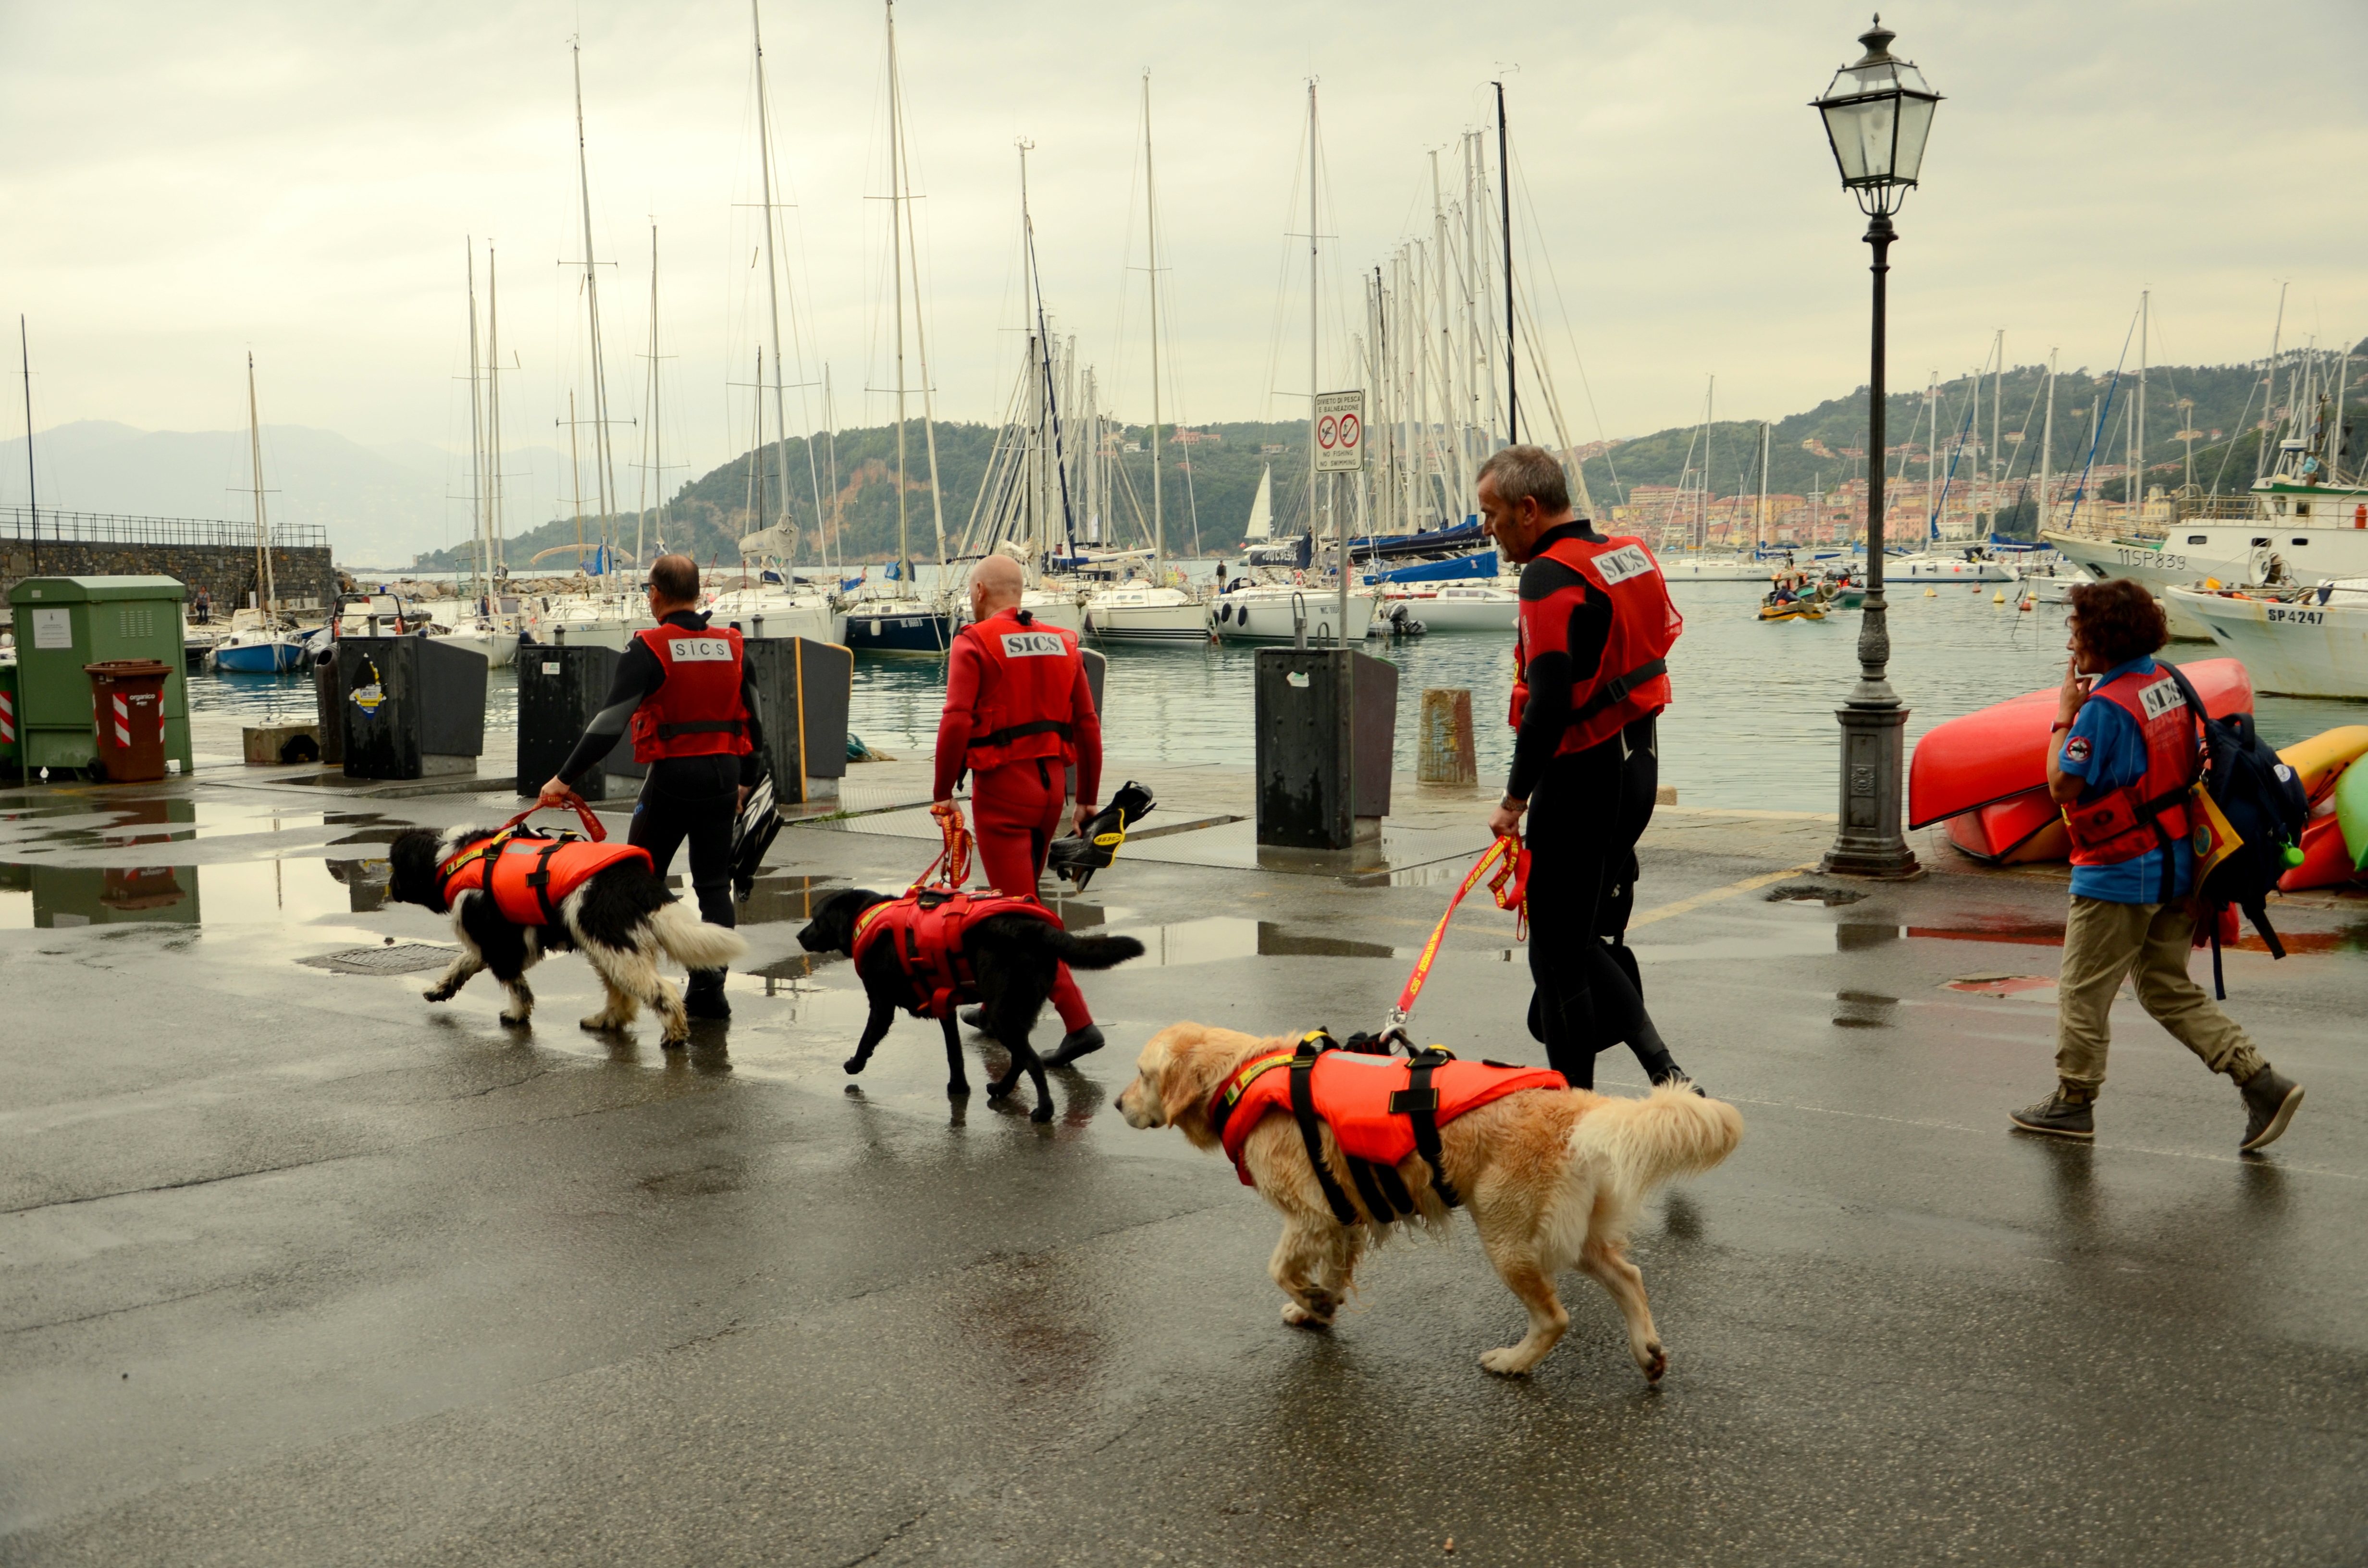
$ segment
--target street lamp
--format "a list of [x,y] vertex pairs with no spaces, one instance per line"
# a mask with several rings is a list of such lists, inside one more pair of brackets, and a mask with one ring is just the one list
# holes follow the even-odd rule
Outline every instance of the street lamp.
[[1904,732],[1908,714],[1886,679],[1890,646],[1884,588],[1885,335],[1887,251],[1896,235],[1891,217],[1917,180],[1938,94],[1930,91],[1914,63],[1891,56],[1887,47],[1896,35],[1882,27],[1879,16],[1860,40],[1864,56],[1838,71],[1825,96],[1816,101],[1843,184],[1871,220],[1863,240],[1873,247],[1872,359],[1867,465],[1867,588],[1858,648],[1861,676],[1837,715],[1843,733],[1838,837],[1821,863],[1827,872],[1903,880],[1923,872],[1902,834]]

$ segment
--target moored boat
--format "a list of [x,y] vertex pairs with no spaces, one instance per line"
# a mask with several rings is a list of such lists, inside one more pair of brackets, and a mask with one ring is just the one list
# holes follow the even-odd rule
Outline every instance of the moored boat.
[[2368,578],[2355,578],[2301,590],[2258,587],[2243,590],[2173,587],[2165,591],[2166,604],[2203,627],[2218,648],[2244,661],[2262,690],[2281,695],[2330,698],[2368,698]]

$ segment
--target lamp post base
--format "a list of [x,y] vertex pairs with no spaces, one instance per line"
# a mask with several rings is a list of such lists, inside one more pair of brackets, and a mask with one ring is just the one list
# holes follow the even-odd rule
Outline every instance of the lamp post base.
[[1903,837],[1900,782],[1904,776],[1904,732],[1909,711],[1905,706],[1844,707],[1836,711],[1842,732],[1842,762],[1838,837],[1820,863],[1825,873],[1884,880],[1912,880],[1926,873]]

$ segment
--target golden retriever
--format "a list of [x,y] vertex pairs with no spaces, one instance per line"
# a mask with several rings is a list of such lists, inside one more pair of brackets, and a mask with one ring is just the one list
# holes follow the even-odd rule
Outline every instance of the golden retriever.
[[[1529,1312],[1530,1331],[1518,1344],[1485,1352],[1481,1365],[1501,1375],[1526,1374],[1559,1342],[1570,1322],[1554,1286],[1556,1272],[1575,1266],[1604,1287],[1626,1319],[1631,1354],[1649,1381],[1663,1376],[1668,1361],[1648,1309],[1640,1271],[1624,1256],[1627,1233],[1642,1199],[1664,1180],[1714,1168],[1740,1142],[1744,1122],[1734,1106],[1701,1096],[1680,1079],[1635,1099],[1574,1090],[1518,1091],[1470,1111],[1440,1128],[1444,1175],[1464,1199],[1490,1261]],[[1335,1221],[1292,1117],[1271,1111],[1247,1137],[1243,1159],[1258,1192],[1284,1216],[1284,1230],[1269,1263],[1269,1274],[1289,1298],[1282,1317],[1291,1325],[1327,1327],[1346,1296],[1365,1246],[1387,1238],[1389,1225],[1373,1221],[1347,1176],[1329,1127],[1322,1129],[1324,1154],[1364,1221],[1349,1226]],[[1264,1040],[1236,1031],[1181,1021],[1155,1035],[1140,1055],[1137,1075],[1115,1102],[1130,1127],[1174,1126],[1201,1150],[1221,1147],[1208,1114],[1209,1101],[1234,1069],[1256,1053],[1292,1048],[1296,1036]],[[1440,1227],[1451,1219],[1419,1155],[1411,1155],[1396,1168],[1419,1210],[1413,1221]]]

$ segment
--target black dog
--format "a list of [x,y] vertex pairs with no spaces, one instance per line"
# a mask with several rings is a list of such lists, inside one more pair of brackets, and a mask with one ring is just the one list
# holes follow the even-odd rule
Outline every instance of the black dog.
[[[678,992],[657,972],[655,959],[662,952],[689,969],[718,968],[746,954],[746,943],[729,928],[705,924],[636,858],[598,870],[560,903],[558,921],[541,926],[517,925],[484,892],[464,891],[450,912],[462,951],[425,998],[434,1003],[448,1000],[481,970],[490,970],[505,987],[511,1005],[501,1014],[503,1023],[520,1027],[529,1021],[534,1000],[523,973],[547,953],[580,950],[603,981],[608,995],[604,1010],[580,1020],[586,1030],[623,1028],[645,1004],[660,1015],[664,1047],[684,1044],[690,1029]],[[420,828],[402,832],[391,842],[389,899],[446,911],[438,869],[468,844],[491,835],[493,828],[461,828],[440,835]]]
[[[990,1100],[1010,1095],[1024,1069],[1037,1092],[1031,1120],[1050,1121],[1053,1107],[1042,1064],[1028,1039],[1063,961],[1074,969],[1102,970],[1144,954],[1142,943],[1124,936],[1076,937],[1049,921],[1025,914],[992,915],[968,929],[962,950],[977,983],[977,998],[985,1012],[985,1030],[1008,1048],[1011,1058],[1008,1074],[989,1086]],[[911,994],[911,984],[888,941],[871,945],[859,971],[870,1004],[870,1017],[855,1054],[842,1065],[849,1075],[860,1074]],[[809,952],[836,951],[852,957],[857,922],[866,909],[893,901],[888,894],[850,888],[835,892],[816,905],[812,922],[800,932],[799,944]],[[956,1017],[951,1007],[941,1021],[950,1072],[949,1095],[969,1095]]]

